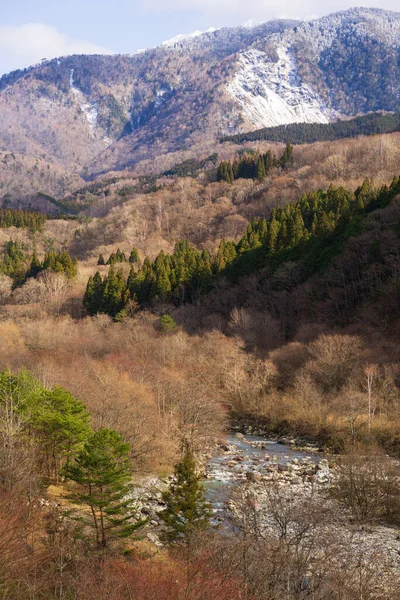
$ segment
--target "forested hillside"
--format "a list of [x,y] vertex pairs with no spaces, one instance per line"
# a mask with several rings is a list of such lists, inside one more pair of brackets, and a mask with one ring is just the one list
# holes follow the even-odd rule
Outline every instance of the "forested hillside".
[[[399,15],[393,12],[359,7],[310,21],[276,20],[249,27],[221,28],[131,55],[92,56],[80,55],[44,61],[40,65],[5,75],[0,80],[0,147],[5,157],[16,156],[12,179],[0,169],[6,193],[14,199],[18,192],[27,195],[26,171],[31,169],[30,177],[35,194],[41,192],[59,197],[80,187],[79,176],[89,180],[99,175],[126,169],[146,169],[144,162],[163,161],[168,163],[163,171],[184,160],[204,158],[214,153],[217,139],[254,132],[266,127],[293,125],[293,137],[280,130],[268,133],[268,139],[298,142],[332,139],[349,135],[390,132],[398,129],[395,116],[370,116],[366,113],[385,111],[389,113],[398,111],[399,81],[398,53],[400,34]],[[366,120],[345,125],[347,118],[367,114]],[[174,152],[187,154],[173,163],[168,162]],[[331,129],[323,127],[339,118],[344,120]],[[299,123],[314,124],[310,129],[297,128]],[[25,166],[25,178],[19,167],[22,162]]]
[[400,113],[389,114],[379,113],[375,113],[347,120],[340,120],[326,124],[314,123],[310,124],[304,123],[299,123],[267,128],[265,128],[255,131],[221,138],[221,142],[230,141],[239,144],[250,141],[260,141],[265,140],[273,142],[287,142],[288,140],[295,144],[300,144],[311,143],[319,141],[330,141],[363,135],[368,136],[394,132],[400,130]]
[[[269,219],[254,220],[248,227],[245,235],[236,244],[232,241],[221,241],[217,254],[211,254],[206,250],[200,251],[184,241],[178,242],[172,255],[166,255],[162,250],[153,262],[145,258],[142,266],[133,263],[126,281],[122,270],[114,266],[116,262],[126,262],[126,256],[113,262],[107,276],[102,279],[99,272],[89,279],[83,302],[91,315],[102,312],[121,318],[121,314],[128,302],[138,302],[142,307],[153,301],[173,301],[178,304],[189,300],[193,301],[213,288],[216,282],[222,278],[235,283],[239,278],[267,269],[272,281],[276,272],[287,270],[289,264],[297,286],[302,285],[315,274],[324,276],[335,256],[341,252],[350,236],[354,237],[362,235],[367,215],[385,209],[400,193],[399,179],[395,178],[389,188],[385,186],[379,190],[367,179],[354,193],[342,187],[331,186],[326,192],[318,191],[303,195],[295,205],[288,204],[282,209],[273,209]],[[379,241],[370,239],[369,259],[377,269],[379,263],[398,251],[398,245],[383,250]],[[379,281],[384,286],[395,274],[395,266],[392,272],[386,264],[382,271],[386,275]],[[347,299],[347,311],[355,308],[358,299],[356,294],[353,300]],[[338,308],[338,318],[345,323],[346,315],[345,307]],[[367,294],[373,296],[379,293],[371,284]],[[394,219],[394,235],[398,225]],[[384,238],[392,232],[384,230]],[[353,287],[355,282],[348,281],[349,287]]]
[[13,73],[0,79],[0,502],[0,599],[13,600],[400,600],[400,125],[398,103],[400,15],[375,9],[353,9],[312,21],[274,21],[255,26],[219,29],[172,40],[153,50],[122,56],[71,56]]

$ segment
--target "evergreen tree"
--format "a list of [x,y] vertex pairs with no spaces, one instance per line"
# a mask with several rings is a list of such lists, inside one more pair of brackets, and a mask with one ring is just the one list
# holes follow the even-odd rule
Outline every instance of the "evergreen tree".
[[99,272],[97,271],[94,276],[90,276],[87,285],[85,293],[83,299],[83,304],[87,311],[92,315],[96,314],[102,310],[103,300],[103,281]]
[[289,165],[292,164],[293,160],[293,146],[289,143],[291,142],[287,142],[284,153],[283,154],[280,161],[282,168],[284,168]]
[[270,172],[274,166],[274,156],[271,151],[268,151],[264,156],[264,162],[266,176],[267,174],[268,176]]
[[257,178],[259,181],[263,181],[266,177],[265,164],[263,159],[260,155],[257,162]]
[[164,333],[168,333],[166,332],[173,331],[176,327],[176,323],[174,319],[167,314],[165,314],[161,316],[160,321],[161,331]]
[[101,429],[91,435],[74,461],[67,465],[63,471],[66,478],[75,482],[79,490],[68,498],[78,504],[89,507],[91,512],[91,523],[95,531],[96,546],[99,550],[105,547],[111,535],[126,537],[145,522],[133,522],[132,501],[128,498],[131,490],[131,467],[129,455],[130,447],[115,430]]
[[101,311],[113,317],[115,317],[124,307],[129,298],[129,292],[127,289],[123,272],[120,268],[117,272],[113,266],[111,266],[108,273],[103,282],[103,296],[102,300]]
[[159,514],[167,526],[167,530],[165,534],[165,539],[170,543],[186,541],[191,534],[195,532],[204,530],[209,527],[211,514],[209,505],[205,500],[204,491],[200,476],[196,472],[196,463],[193,454],[188,446],[186,446],[183,458],[176,466],[174,472],[174,478],[168,490],[163,495],[163,499],[166,505],[166,509]]
[[29,270],[26,276],[29,277],[36,277],[41,270],[42,266],[37,255],[36,248],[35,248],[33,252],[32,258]]
[[138,250],[134,247],[133,247],[130,254],[129,259],[129,263],[133,264],[137,264],[139,267],[141,262]]
[[126,262],[126,258],[125,253],[118,248],[115,257],[116,255],[116,261],[119,262]]
[[108,259],[106,264],[111,266],[115,264],[117,262],[117,258],[115,253],[111,253],[111,254]]
[[290,235],[289,246],[293,246],[297,245],[300,240],[304,237],[305,231],[305,227],[303,219],[300,210],[296,210],[290,222]]
[[268,250],[272,253],[276,251],[277,247],[277,243],[279,232],[279,224],[275,217],[274,213],[270,222],[266,241]]
[[98,258],[97,264],[100,266],[101,265],[105,265],[105,260],[103,254],[100,254]]
[[27,422],[36,440],[42,463],[49,477],[53,477],[57,481],[59,472],[64,463],[68,461],[73,454],[85,440],[89,434],[89,416],[85,407],[81,401],[73,397],[68,391],[61,387],[56,387],[51,390],[40,389],[38,393],[31,396],[24,409]]

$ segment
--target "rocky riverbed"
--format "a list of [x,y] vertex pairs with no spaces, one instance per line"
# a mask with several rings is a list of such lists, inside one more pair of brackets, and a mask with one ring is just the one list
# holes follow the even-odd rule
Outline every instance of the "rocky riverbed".
[[316,486],[328,484],[331,480],[331,475],[328,460],[318,453],[318,449],[310,446],[301,449],[297,448],[295,440],[285,440],[286,444],[276,441],[268,440],[257,435],[248,435],[239,432],[228,437],[226,441],[219,444],[207,464],[205,471],[207,497],[213,506],[216,522],[223,523],[229,516],[226,510],[226,506],[234,489],[242,483],[251,484],[263,482],[273,482],[291,485],[299,488],[299,493]]
[[[223,530],[230,527],[234,519],[239,517],[242,509],[240,497],[250,494],[264,530],[273,534],[276,525],[271,508],[271,489],[289,506],[294,508],[312,497],[322,510],[329,509],[332,520],[321,527],[321,532],[328,540],[333,532],[340,537],[342,543],[351,547],[368,561],[378,561],[382,566],[381,573],[400,572],[400,530],[383,526],[357,527],[352,525],[347,512],[329,497],[329,488],[334,484],[337,474],[333,457],[327,458],[312,445],[290,438],[270,440],[259,435],[237,432],[216,443],[212,453],[204,457],[204,480],[207,498],[212,505],[214,514],[213,523]],[[162,493],[171,482],[170,478],[149,478],[134,490],[137,501],[137,518],[147,517],[146,535],[154,545],[162,545],[159,536],[163,526],[159,514],[163,510]]]

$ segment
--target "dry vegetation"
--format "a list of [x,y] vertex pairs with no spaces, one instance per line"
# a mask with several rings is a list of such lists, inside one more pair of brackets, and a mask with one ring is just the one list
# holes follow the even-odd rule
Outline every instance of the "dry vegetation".
[[[303,192],[334,184],[355,188],[367,175],[388,183],[399,167],[398,134],[295,148],[295,166],[287,172],[278,171],[262,183],[242,179],[230,185],[199,179],[160,179],[158,192],[120,194],[121,188],[138,183],[130,174],[103,189],[86,212],[93,218],[79,221],[51,220],[37,233],[13,228],[0,230],[0,246],[9,240],[19,241],[29,253],[35,247],[40,257],[51,248],[67,248],[79,261],[78,278],[72,282],[59,273],[45,273],[14,289],[10,278],[0,277],[0,371],[27,368],[49,389],[60,384],[87,405],[94,429],[109,426],[131,443],[134,475],[170,473],[185,440],[202,454],[221,437],[233,421],[277,433],[303,436],[334,452],[350,450],[342,461],[335,496],[357,523],[399,522],[397,461],[388,463],[381,452],[400,455],[400,382],[398,257],[389,253],[364,286],[366,242],[382,236],[382,249],[394,247],[394,227],[400,217],[398,202],[370,217],[364,234],[349,241],[328,272],[299,287],[295,265],[286,263],[274,276],[282,283],[278,293],[269,287],[268,277],[251,275],[234,287],[220,279],[207,299],[177,307],[155,302],[150,313],[133,308],[120,323],[103,314],[90,318],[83,313],[82,298],[87,278],[97,270],[98,255],[137,247],[142,258],[171,250],[178,239],[185,238],[202,248],[214,249],[222,238],[238,239],[254,217],[267,217],[272,208],[297,199]],[[289,500],[270,490],[271,531],[263,531],[254,497],[242,497],[242,517],[233,536],[207,537],[172,553],[142,544],[115,545],[107,554],[94,555],[72,522],[62,520],[56,503],[36,501],[39,494],[60,503],[61,488],[37,489],[38,482],[25,476],[34,473],[32,449],[28,448],[11,469],[18,484],[11,490],[0,489],[0,591],[11,600],[126,600],[301,600],[308,595],[318,600],[397,600],[400,596],[396,578],[382,573],[382,559],[357,547],[351,535],[338,535],[336,517],[322,501]],[[370,289],[385,281],[385,272],[397,273],[383,295],[371,298]],[[178,325],[166,333],[159,318],[168,312]],[[349,273],[351,283],[340,288],[335,284]],[[12,455],[8,448],[0,448],[0,460]],[[234,149],[227,146],[225,159]],[[391,233],[380,236],[385,226]]]
[[[154,257],[160,249],[171,250],[177,239],[186,239],[201,247],[214,248],[222,238],[237,239],[244,233],[247,223],[255,218],[269,216],[271,209],[297,200],[303,193],[321,188],[326,189],[332,183],[354,189],[367,177],[374,179],[378,185],[389,182],[397,171],[400,163],[399,145],[400,133],[381,136],[294,147],[294,167],[284,172],[277,170],[262,183],[249,180],[238,180],[232,184],[208,182],[204,174],[197,179],[186,178],[175,180],[161,178],[156,183],[162,188],[156,192],[144,194],[129,192],[129,188],[137,183],[137,179],[129,178],[126,173],[123,179],[106,187],[85,212],[94,219],[80,228],[70,249],[81,259],[96,258],[100,252],[106,254],[115,251],[117,244],[127,253],[134,245],[146,256]],[[219,158],[225,160],[235,155],[239,148],[231,145],[223,145]],[[247,145],[264,152],[271,148],[278,154],[282,151],[283,145],[257,144]],[[158,171],[172,165],[163,164]]]
[[[195,405],[215,412],[224,418],[227,407],[238,417],[261,419],[275,428],[319,436],[331,442],[337,434],[339,447],[348,436],[365,435],[367,429],[394,449],[398,449],[399,383],[398,323],[395,319],[385,331],[381,325],[385,311],[395,315],[396,289],[381,300],[381,306],[355,316],[349,309],[347,329],[343,327],[343,297],[331,283],[341,278],[344,269],[357,271],[363,264],[363,238],[353,241],[325,277],[296,288],[296,270],[288,265],[276,274],[285,290],[275,294],[254,276],[247,277],[244,286],[227,288],[225,281],[219,282],[210,297],[198,306],[189,305],[175,309],[161,305],[154,307],[155,316],[141,314],[124,323],[114,324],[105,316],[76,321],[84,316],[81,299],[88,278],[97,268],[97,257],[101,252],[106,258],[118,246],[128,254],[135,245],[143,256],[154,257],[160,250],[171,251],[177,239],[188,239],[199,247],[214,248],[222,238],[239,239],[251,219],[268,216],[272,207],[297,199],[303,191],[327,186],[330,179],[354,189],[367,176],[389,182],[399,164],[398,134],[296,147],[294,167],[286,173],[277,171],[261,184],[247,179],[229,184],[190,179],[166,180],[158,192],[120,196],[118,190],[135,182],[125,178],[106,187],[89,212],[101,215],[81,225],[78,221],[48,221],[41,233],[12,228],[1,230],[0,244],[10,239],[19,241],[30,251],[35,247],[41,257],[47,249],[65,247],[80,260],[78,279],[72,284],[61,275],[47,275],[14,290],[6,276],[0,282],[4,339],[19,340],[13,352],[4,341],[3,366],[41,368],[53,373],[54,383],[62,384],[87,401],[94,414],[101,410],[92,403],[110,402],[114,408],[121,403],[122,414],[132,406],[129,398],[137,398],[135,431],[145,432],[139,446],[150,445],[150,438],[171,447],[165,464],[171,464],[178,440],[174,432],[182,426],[184,398],[191,396]],[[181,327],[166,338],[158,331],[158,316],[168,310]],[[368,240],[380,235],[383,216],[373,218],[364,236]],[[366,289],[346,290],[347,303],[352,293],[370,300]],[[105,371],[104,393],[99,395],[97,374]],[[397,218],[397,205],[386,213],[387,224]],[[107,400],[111,389],[120,390],[112,402]],[[198,365],[207,375],[198,377]],[[314,301],[325,290],[324,300]],[[362,319],[367,314],[370,327]]]

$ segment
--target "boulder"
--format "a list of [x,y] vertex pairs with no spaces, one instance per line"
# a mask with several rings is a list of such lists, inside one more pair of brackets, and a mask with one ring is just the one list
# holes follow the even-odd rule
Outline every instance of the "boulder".
[[247,471],[246,473],[246,477],[247,481],[252,482],[257,482],[261,480],[261,476],[260,473],[253,471]]

